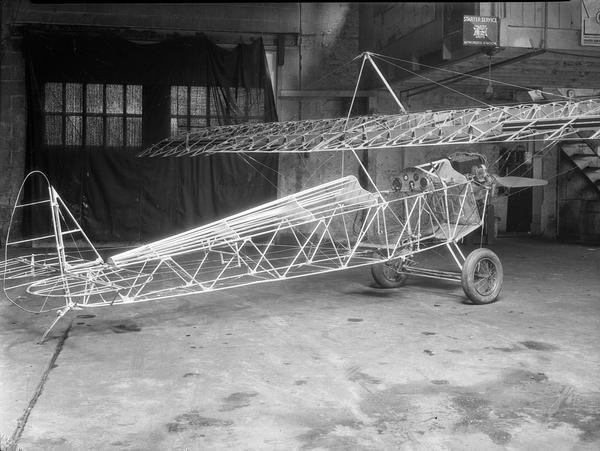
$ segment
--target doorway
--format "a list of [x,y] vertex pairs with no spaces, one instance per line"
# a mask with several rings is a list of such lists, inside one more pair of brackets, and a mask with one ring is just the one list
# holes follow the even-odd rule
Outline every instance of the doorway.
[[[508,197],[507,204],[506,233],[513,234],[522,234],[531,232],[532,215],[532,187],[527,188],[502,188]],[[518,145],[513,149],[504,148],[500,150],[499,170],[500,176],[506,176],[531,177],[533,173],[531,152],[524,145]]]

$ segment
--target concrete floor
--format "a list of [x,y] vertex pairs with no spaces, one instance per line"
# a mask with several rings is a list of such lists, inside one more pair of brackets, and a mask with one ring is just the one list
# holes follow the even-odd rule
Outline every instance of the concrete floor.
[[600,248],[543,242],[521,238],[500,238],[493,247],[504,263],[505,283],[499,302],[484,306],[469,305],[458,284],[413,277],[404,288],[385,290],[374,287],[368,268],[163,302],[76,312],[62,322],[46,345],[35,344],[54,315],[29,316],[3,301],[0,308],[0,431],[5,449],[12,439],[21,450],[178,450],[235,449],[263,450],[320,449],[389,450],[600,449]]

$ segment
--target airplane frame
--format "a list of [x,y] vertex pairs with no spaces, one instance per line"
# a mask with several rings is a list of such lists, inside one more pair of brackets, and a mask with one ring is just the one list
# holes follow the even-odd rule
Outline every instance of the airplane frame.
[[[56,322],[70,310],[137,303],[205,293],[261,283],[285,280],[364,266],[378,265],[383,272],[390,265],[392,272],[459,281],[465,278],[461,272],[468,260],[457,245],[458,241],[483,224],[485,207],[489,197],[489,188],[453,170],[448,159],[414,167],[405,180],[400,177],[393,180],[389,190],[370,192],[361,187],[355,176],[347,176],[291,195],[191,230],[114,255],[104,262],[66,207],[55,189],[48,182],[48,199],[15,205],[15,211],[44,202],[50,206],[56,253],[6,258],[3,273],[5,294],[19,306],[35,313],[56,310],[59,316],[44,335],[43,341]],[[492,274],[484,275],[474,267],[466,289],[475,293],[474,302],[487,302],[492,293],[494,300],[501,285],[501,268],[498,260]],[[448,249],[458,268],[458,273],[408,265],[417,253],[443,246]],[[92,249],[94,259],[77,258],[69,254],[64,239],[75,235]],[[6,249],[47,240],[51,235],[12,240],[9,233]],[[393,281],[394,276],[380,277],[374,269],[375,280]],[[36,306],[29,306],[31,295],[40,300]],[[33,173],[25,179],[36,176],[48,181],[41,173]],[[477,206],[476,193],[483,204],[483,208]]]
[[[490,249],[478,248],[465,257],[457,242],[484,224],[488,200],[501,177],[490,177],[484,165],[467,175],[455,171],[447,158],[404,170],[382,190],[376,185],[358,156],[357,151],[416,146],[580,139],[581,132],[589,138],[600,137],[600,99],[527,105],[500,106],[408,114],[366,51],[360,71],[369,60],[396,101],[403,114],[340,119],[212,127],[205,130],[163,140],[139,155],[148,157],[191,156],[221,152],[248,154],[256,152],[294,153],[343,151],[352,153],[368,180],[369,190],[361,186],[355,176],[346,176],[172,236],[122,252],[104,261],[46,177],[36,170],[25,178],[39,177],[47,186],[47,198],[22,201],[23,185],[17,197],[6,241],[3,277],[5,294],[16,306],[33,313],[56,311],[58,316],[42,337],[43,342],[56,323],[70,310],[130,304],[173,298],[360,267],[371,266],[373,277],[383,288],[402,286],[408,274],[460,282],[469,300],[481,304],[495,301],[502,287],[503,271],[499,258]],[[12,220],[26,208],[49,208],[50,231],[39,236],[17,237]],[[459,271],[446,271],[416,266],[413,257],[422,252],[445,246]],[[51,238],[55,252],[8,257],[8,249],[45,244]],[[64,241],[83,242],[92,257],[71,253]]]

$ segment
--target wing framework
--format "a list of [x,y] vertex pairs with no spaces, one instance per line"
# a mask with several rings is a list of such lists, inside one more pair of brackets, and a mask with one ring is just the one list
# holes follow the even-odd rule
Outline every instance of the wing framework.
[[574,102],[567,101],[542,104],[531,104],[391,115],[365,116],[350,118],[311,120],[274,123],[247,124],[213,127],[163,140],[142,152],[139,156],[195,156],[220,152],[235,153],[270,152],[287,153],[320,152],[393,148],[405,146],[422,146],[503,142],[511,142],[527,140],[556,140],[579,139],[579,133],[584,131],[590,133],[589,139],[600,139],[600,98]]

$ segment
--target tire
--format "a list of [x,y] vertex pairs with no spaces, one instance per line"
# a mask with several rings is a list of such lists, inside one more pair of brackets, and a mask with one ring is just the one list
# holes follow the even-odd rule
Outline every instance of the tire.
[[408,277],[408,273],[402,273],[398,272],[407,262],[407,260],[400,259],[397,259],[386,262],[373,264],[371,267],[371,272],[374,279],[382,288],[396,288],[404,285]]
[[497,298],[501,290],[503,281],[503,270],[502,265],[497,255],[491,250],[484,248],[480,248],[472,251],[466,258],[462,268],[461,279],[463,289],[467,297],[475,304],[488,304],[494,302]]

